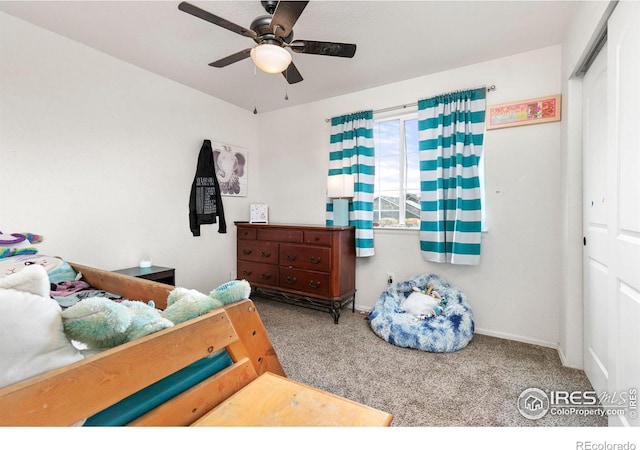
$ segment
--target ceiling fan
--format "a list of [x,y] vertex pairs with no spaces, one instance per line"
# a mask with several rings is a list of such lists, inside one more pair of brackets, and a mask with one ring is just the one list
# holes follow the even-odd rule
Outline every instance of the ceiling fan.
[[181,2],[178,8],[182,11],[241,35],[253,39],[257,45],[240,51],[208,64],[213,67],[221,68],[249,57],[253,60],[257,67],[268,73],[282,73],[289,84],[298,83],[304,79],[292,61],[292,57],[287,48],[297,53],[302,53],[350,58],[354,56],[356,49],[356,44],[351,44],[319,41],[301,40],[293,40],[293,27],[307,5],[309,1],[281,1],[273,0],[260,2],[268,14],[256,17],[251,24],[249,30],[186,2]]

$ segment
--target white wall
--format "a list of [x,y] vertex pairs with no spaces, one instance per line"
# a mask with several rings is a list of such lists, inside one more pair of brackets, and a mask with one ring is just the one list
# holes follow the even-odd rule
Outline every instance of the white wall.
[[[271,222],[323,224],[329,127],[324,118],[368,108],[379,109],[453,90],[495,83],[497,90],[488,94],[488,104],[560,93],[561,52],[559,45],[258,116],[0,13],[0,106],[0,193],[0,231],[30,231],[46,236],[40,252],[60,255],[72,261],[113,270],[134,265],[148,252],[155,264],[176,267],[178,285],[206,291],[227,280],[235,267],[235,220],[247,220],[249,202],[268,202]],[[423,262],[418,251],[418,234],[413,231],[376,231],[376,256],[358,260],[357,307],[371,309],[385,285],[386,272],[395,272],[397,280],[424,272],[436,272],[468,294],[479,332],[553,346],[559,341],[559,312],[562,299],[561,220],[562,212],[561,123],[489,131],[486,136],[487,201],[490,231],[484,236],[482,263],[476,267],[456,267]],[[249,149],[249,197],[224,198],[229,234],[217,234],[217,225],[203,227],[201,238],[193,238],[188,227],[188,197],[201,141],[208,138],[238,145]]]
[[[375,231],[375,256],[357,260],[357,309],[369,310],[384,289],[387,272],[394,272],[398,280],[422,273],[435,272],[465,291],[473,308],[478,332],[556,347],[559,336],[558,312],[561,296],[562,263],[560,258],[561,238],[560,230],[562,189],[561,150],[561,123],[546,124],[488,131],[485,146],[486,184],[489,231],[484,237],[481,264],[476,267],[440,265],[423,261],[419,253],[417,231]],[[324,224],[329,125],[325,118],[368,108],[377,109],[415,102],[420,98],[453,90],[495,84],[498,89],[488,94],[488,105],[561,93],[561,48],[555,46],[534,51],[295,107],[258,116],[261,163],[260,185],[266,187],[260,199],[270,204],[270,220],[274,222]]]
[[217,234],[217,225],[203,225],[201,237],[193,237],[189,229],[188,208],[190,188],[195,172],[198,153],[203,139],[221,140],[249,149],[249,190],[256,192],[259,171],[255,119],[251,113],[113,58],[0,12],[0,193],[0,230],[4,232],[31,232],[45,235],[39,253],[59,255],[69,260],[110,270],[137,265],[141,257],[149,254],[154,264],[176,267],[177,284],[207,292],[229,279],[229,272],[235,268],[235,220],[247,219],[250,198],[223,198],[229,234]]

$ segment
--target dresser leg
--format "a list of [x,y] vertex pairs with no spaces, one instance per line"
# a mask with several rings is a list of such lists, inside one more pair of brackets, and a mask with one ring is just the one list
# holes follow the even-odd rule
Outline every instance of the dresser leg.
[[341,303],[342,302],[338,301],[336,302],[332,302],[331,307],[331,314],[334,319],[334,323],[337,324],[339,323],[339,320],[341,308]]

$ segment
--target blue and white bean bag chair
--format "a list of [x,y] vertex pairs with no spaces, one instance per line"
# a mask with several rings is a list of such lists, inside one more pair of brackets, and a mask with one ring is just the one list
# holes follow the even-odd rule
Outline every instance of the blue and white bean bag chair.
[[[417,349],[430,352],[454,352],[467,346],[474,334],[474,321],[471,308],[463,292],[452,286],[435,274],[417,275],[410,280],[397,283],[382,293],[374,308],[370,311],[368,317],[370,325],[375,334],[393,345]],[[444,301],[436,315],[415,314],[409,311],[406,300],[417,288],[422,291],[426,291],[430,286]]]

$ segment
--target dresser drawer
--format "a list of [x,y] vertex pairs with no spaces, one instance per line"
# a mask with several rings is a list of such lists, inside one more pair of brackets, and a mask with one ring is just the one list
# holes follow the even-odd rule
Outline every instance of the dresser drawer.
[[242,261],[238,261],[237,266],[237,275],[239,279],[244,279],[251,283],[266,285],[276,287],[278,284],[278,267],[274,265]]
[[289,266],[295,268],[308,269],[318,271],[329,272],[331,268],[331,249],[327,247],[320,247],[290,244],[280,244],[280,255],[279,264],[282,266]]
[[330,246],[331,240],[331,233],[323,231],[310,231],[304,230],[304,243],[307,244],[327,246]]
[[261,240],[270,241],[288,242],[301,243],[303,242],[303,231],[299,229],[290,229],[284,228],[280,229],[276,228],[259,228],[257,231],[257,239]]
[[239,228],[237,234],[237,238],[243,240],[255,240],[256,238],[257,230],[254,228]]
[[311,295],[321,297],[328,297],[330,293],[330,275],[327,273],[296,269],[280,267],[279,274],[279,285],[280,287],[305,293]]
[[245,240],[238,240],[237,245],[237,260],[253,261],[263,263],[278,264],[278,244],[276,243],[259,241]]

